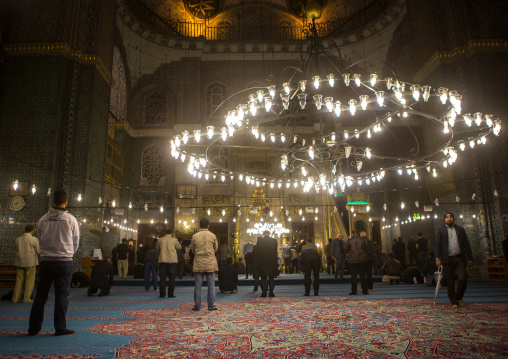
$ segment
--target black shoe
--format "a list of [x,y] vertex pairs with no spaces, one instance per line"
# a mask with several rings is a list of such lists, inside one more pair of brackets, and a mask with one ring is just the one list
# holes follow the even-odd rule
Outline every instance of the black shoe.
[[263,293],[260,297],[264,298],[268,296],[267,295],[266,292],[264,295]]
[[168,295],[168,298],[175,298],[175,295]]
[[363,292],[363,295],[368,295],[371,293],[367,292]]
[[308,293],[304,293],[304,296],[310,296],[310,294]]
[[216,311],[219,309],[217,308],[209,308],[208,311]]
[[30,336],[34,336],[38,335],[39,331],[32,331],[28,330],[28,335]]
[[253,291],[258,291],[258,287],[254,287]]
[[71,330],[66,329],[62,331],[58,331],[53,335],[58,336],[74,334],[76,332]]
[[195,307],[194,308],[193,306],[192,311],[199,311],[201,310]]
[[275,297],[274,293],[270,293],[269,296],[270,297]]
[[318,296],[319,295],[317,291],[316,293],[315,291],[314,296]]
[[164,295],[160,295],[159,298],[165,298],[165,296]]
[[357,293],[356,292],[353,292],[349,293],[349,295],[357,295]]

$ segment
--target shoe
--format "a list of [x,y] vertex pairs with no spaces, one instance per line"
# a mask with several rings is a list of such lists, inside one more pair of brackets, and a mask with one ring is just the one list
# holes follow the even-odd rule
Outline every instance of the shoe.
[[356,292],[353,292],[349,293],[349,295],[357,295],[357,293]]
[[371,293],[367,292],[363,292],[363,295],[368,295]]
[[267,297],[267,294],[262,294],[260,297],[264,298]]
[[33,300],[29,299],[27,300],[25,300],[24,303],[33,303]]
[[315,291],[314,296],[318,296],[319,295],[317,291],[316,293]]
[[310,294],[308,293],[304,293],[304,296],[310,296]]
[[253,291],[258,291],[258,287],[254,287]]
[[270,293],[269,296],[270,297],[275,297],[274,293]]
[[34,336],[38,335],[39,331],[32,331],[28,330],[28,335],[30,336]]
[[458,304],[461,308],[462,307],[466,305],[465,302],[461,301],[463,300],[458,300]]
[[231,292],[235,294],[237,293],[237,289],[235,289]]
[[220,293],[223,294],[224,294],[224,291],[221,290]]
[[66,329],[62,331],[58,331],[53,335],[58,336],[74,334],[76,332],[71,330]]
[[217,308],[209,308],[208,311],[216,311],[219,309]]
[[165,296],[164,295],[160,295],[159,298],[165,298]]
[[150,291],[148,290],[150,289],[145,289],[146,292]]
[[91,289],[88,289],[87,292],[87,294],[89,297],[92,296],[92,292]]
[[193,306],[192,311],[199,311],[201,310],[195,307],[194,308]]
[[457,309],[459,307],[458,304],[453,304],[452,307],[453,309]]
[[174,298],[177,296],[173,295],[168,295],[168,298]]

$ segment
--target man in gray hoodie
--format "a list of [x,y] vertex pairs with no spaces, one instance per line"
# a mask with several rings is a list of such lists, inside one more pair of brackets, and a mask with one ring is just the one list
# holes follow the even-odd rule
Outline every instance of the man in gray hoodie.
[[29,324],[28,335],[33,336],[40,332],[44,317],[44,309],[52,283],[54,282],[55,288],[54,321],[55,336],[72,334],[75,332],[66,328],[66,314],[68,306],[68,298],[72,276],[73,268],[72,258],[79,245],[79,227],[76,218],[66,211],[69,196],[66,190],[60,189],[54,193],[54,206],[40,219],[37,229],[39,238],[40,254],[39,277],[36,295],[31,311]]

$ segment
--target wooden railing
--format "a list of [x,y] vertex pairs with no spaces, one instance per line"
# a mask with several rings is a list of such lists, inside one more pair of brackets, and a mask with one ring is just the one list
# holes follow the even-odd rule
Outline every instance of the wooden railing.
[[[165,19],[156,14],[148,7],[138,0],[123,0],[129,9],[139,20],[164,33],[189,38],[205,38],[209,40],[247,41],[252,40],[302,40],[306,39],[309,33],[304,26],[281,26],[265,27],[233,26],[221,27],[209,26],[205,23],[195,23],[183,22],[173,19]],[[359,12],[344,20],[340,20],[317,23],[317,31],[319,37],[323,37],[347,33],[366,25],[373,20],[395,0],[377,0],[370,4]]]

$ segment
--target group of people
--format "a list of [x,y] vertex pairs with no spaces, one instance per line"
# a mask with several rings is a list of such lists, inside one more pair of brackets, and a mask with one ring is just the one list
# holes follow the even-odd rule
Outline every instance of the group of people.
[[[28,334],[34,336],[40,332],[44,318],[44,310],[50,289],[53,284],[55,288],[54,318],[55,336],[74,334],[66,326],[66,317],[73,267],[73,257],[79,245],[79,228],[76,218],[66,211],[69,197],[66,190],[56,190],[53,198],[54,206],[40,220],[37,227],[38,239],[33,236],[35,229],[32,225],[26,226],[24,234],[16,240],[16,260],[17,278],[12,300],[17,303],[21,298],[22,287],[25,283],[24,303],[32,301],[29,323]],[[467,285],[467,267],[473,264],[472,250],[464,228],[455,224],[453,214],[447,211],[444,215],[444,224],[435,232],[435,266],[442,266],[448,289],[448,297],[454,309],[464,305],[463,298]],[[217,310],[215,303],[215,273],[219,270],[219,276],[233,281],[235,291],[238,274],[232,265],[232,257],[227,257],[220,272],[216,255],[219,248],[216,236],[209,230],[209,219],[201,218],[199,231],[193,235],[190,246],[194,256],[192,268],[195,279],[193,311],[201,311],[201,291],[204,278],[207,282],[207,306],[209,311]],[[351,272],[351,296],[357,293],[357,276],[359,276],[363,294],[368,294],[372,287],[373,245],[362,228],[356,228],[351,237],[344,243],[342,235],[330,242],[325,250],[329,267],[332,261],[336,264],[335,275],[344,276],[344,265],[347,258]],[[255,291],[260,282],[262,292],[260,297],[274,297],[275,278],[279,272],[279,263],[277,251],[277,242],[266,230],[255,245],[249,243],[244,248],[246,263],[246,275],[253,274],[255,281]],[[161,276],[160,297],[174,297],[174,280],[178,267],[178,251],[182,246],[171,230],[167,230],[154,247],[145,253],[145,263],[153,263],[146,267],[152,278],[155,290],[157,283],[157,266]],[[308,239],[306,244],[301,246],[298,264],[304,275],[305,296],[309,295],[313,283],[314,294],[318,295],[321,257],[312,239]],[[100,291],[99,295],[108,295],[113,279],[113,267],[110,263],[110,257],[96,263],[93,271],[88,296]],[[420,233],[416,242],[417,257],[421,269],[427,258],[421,255],[427,245]],[[404,265],[390,252],[390,259],[385,265],[388,274],[397,267]],[[37,264],[40,267],[36,294],[33,303],[31,297]],[[505,235],[503,242],[504,255],[508,256],[508,240]],[[124,263],[119,264],[119,275],[124,273]],[[289,263],[287,254],[283,256],[286,267]],[[455,272],[458,277],[458,286],[455,288]],[[169,279],[166,291],[166,277]],[[221,289],[230,290],[230,286]]]

